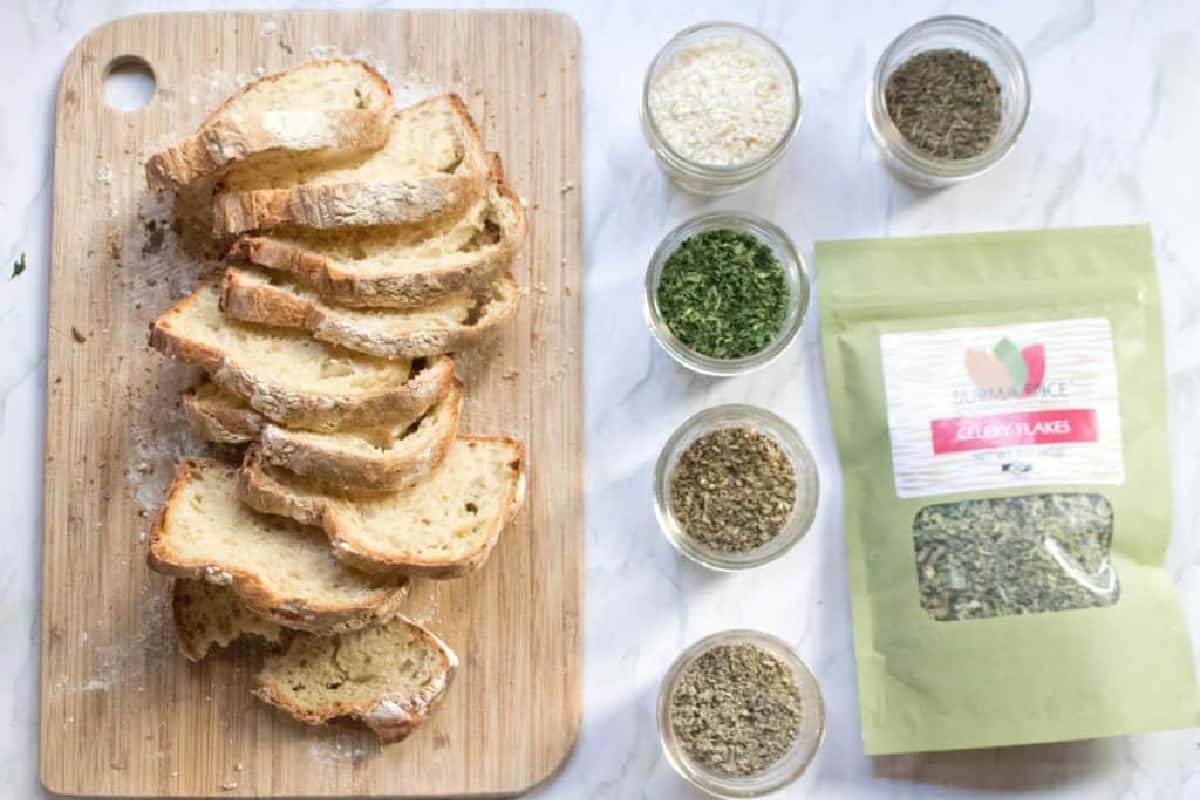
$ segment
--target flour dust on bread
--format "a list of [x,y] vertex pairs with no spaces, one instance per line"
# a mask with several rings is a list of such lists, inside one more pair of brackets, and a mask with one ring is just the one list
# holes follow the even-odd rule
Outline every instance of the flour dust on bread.
[[172,581],[172,608],[178,646],[182,654],[191,661],[203,660],[211,650],[226,648],[240,640],[268,646],[280,644],[285,638],[287,629],[251,610],[231,588],[201,580],[179,578]]
[[411,420],[429,408],[445,391],[454,376],[453,360],[443,356],[426,359],[380,359],[319,342],[303,332],[238,322],[221,312],[219,288],[207,284],[175,305],[152,324],[150,345],[167,355],[203,368],[215,384],[248,402],[251,408],[273,421],[295,428],[326,431],[351,426],[371,426],[396,421]]
[[381,75],[362,61],[333,59],[311,62],[260,78],[243,88],[208,115],[195,133],[148,159],[145,173],[150,188],[176,190],[205,178],[211,178],[236,165],[249,165],[262,157],[303,156],[335,157],[375,150],[386,144],[394,112],[392,90]]
[[390,226],[341,231],[316,231],[290,227],[268,235],[245,235],[232,246],[229,256],[277,271],[289,273],[332,305],[357,308],[411,308],[425,306],[441,297],[488,286],[509,269],[526,236],[526,217],[519,199],[506,183],[499,155],[488,153],[489,175],[485,196],[454,219],[435,225]]
[[351,717],[368,725],[385,744],[402,741],[438,708],[458,669],[458,656],[432,632],[400,615],[389,622],[347,634],[326,637],[297,634],[283,653],[269,656],[256,677],[254,694],[264,701],[283,710],[304,723],[317,726],[339,717]]
[[285,428],[264,419],[238,398],[205,381],[182,395],[185,411],[197,432],[208,441],[225,444],[261,443],[263,456],[270,463],[315,480],[326,486],[352,493],[394,491],[417,481],[442,461],[457,431],[462,402],[463,386],[455,379],[433,406],[417,419],[365,428],[350,428],[329,432],[308,431]]
[[314,338],[352,350],[384,358],[413,358],[460,352],[476,346],[495,334],[501,326],[515,315],[520,301],[520,288],[511,274],[502,276],[487,285],[474,290],[466,289],[437,298],[427,305],[411,309],[356,309],[333,305],[315,292],[287,278],[261,270],[232,266],[226,271],[222,286],[222,306],[228,315],[243,321],[307,330]]
[[333,556],[326,536],[320,531],[283,518],[255,512],[237,498],[238,469],[213,460],[185,459],[181,463],[152,529],[149,562],[155,571],[181,578],[193,578],[229,586],[239,598],[258,613],[285,627],[320,632],[348,631],[389,618],[397,612],[405,595],[406,581],[386,580],[355,570]]
[[486,185],[487,163],[480,134],[459,96],[451,94],[428,99],[394,113],[387,142],[378,150],[333,157],[325,156],[264,158],[226,172],[213,199],[214,234],[222,235],[294,225],[320,229],[421,223],[456,216],[479,200]]
[[414,485],[396,492],[357,496],[336,492],[265,462],[258,447],[249,447],[244,458],[239,489],[243,501],[258,510],[322,528],[332,543],[335,556],[358,569],[381,576],[408,575],[440,579],[458,578],[481,566],[493,551],[501,532],[521,507],[525,493],[524,446],[510,437],[463,436],[451,443],[442,462]]

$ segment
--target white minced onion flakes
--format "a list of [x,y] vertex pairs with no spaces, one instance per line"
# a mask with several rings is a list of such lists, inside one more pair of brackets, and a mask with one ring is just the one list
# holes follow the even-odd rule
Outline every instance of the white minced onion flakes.
[[676,53],[653,79],[649,94],[649,108],[660,135],[677,154],[693,163],[716,166],[734,166],[754,161],[766,155],[785,135],[794,110],[792,94],[780,65],[760,48],[737,37],[715,37],[686,47]]

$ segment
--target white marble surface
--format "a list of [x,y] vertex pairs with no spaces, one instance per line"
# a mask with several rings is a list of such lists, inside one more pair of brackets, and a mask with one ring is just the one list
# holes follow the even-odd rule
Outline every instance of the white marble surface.
[[[1200,798],[1200,733],[1194,730],[1082,743],[967,753],[867,759],[859,742],[835,451],[828,423],[814,318],[782,359],[753,377],[719,381],[696,378],[675,367],[651,340],[641,320],[640,297],[645,261],[663,232],[695,211],[723,207],[751,209],[780,223],[808,254],[815,239],[1143,221],[1153,223],[1165,312],[1176,529],[1169,559],[1195,634],[1200,626],[1200,281],[1200,5],[1189,0],[996,2],[645,2],[610,0],[602,3],[549,3],[574,13],[583,32],[586,296],[587,559],[585,710],[581,740],[562,772],[535,795],[540,798],[694,798],[659,754],[653,707],[659,677],[682,646],[729,625],[760,627],[793,642],[820,678],[828,705],[828,734],[808,777],[784,796],[835,798],[927,797]],[[4,556],[0,565],[0,796],[36,797],[37,662],[47,261],[54,89],[64,57],[78,39],[101,22],[141,10],[224,8],[226,3],[0,0],[0,335],[0,510]],[[1023,138],[1006,163],[979,181],[935,195],[915,195],[883,173],[864,125],[862,99],[872,62],[893,35],[916,19],[950,10],[980,16],[1003,28],[1025,52],[1031,73],[1034,107]],[[791,54],[805,88],[805,117],[794,148],[771,177],[751,191],[717,202],[701,202],[672,189],[656,169],[638,131],[637,106],[643,68],[660,44],[683,25],[716,17],[759,25]],[[825,478],[819,514],[809,538],[779,563],[752,574],[715,577],[680,561],[660,535],[649,504],[652,464],[661,443],[677,424],[702,407],[732,400],[766,405],[795,423],[815,452]],[[9,281],[9,263],[26,250],[28,273]],[[290,4],[257,0],[256,8]]]

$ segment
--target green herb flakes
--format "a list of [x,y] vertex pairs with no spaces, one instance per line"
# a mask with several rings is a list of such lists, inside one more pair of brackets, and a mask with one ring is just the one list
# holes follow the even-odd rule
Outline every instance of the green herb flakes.
[[790,668],[773,655],[753,644],[719,645],[701,654],[683,671],[670,699],[670,717],[672,729],[689,758],[711,772],[743,777],[761,773],[785,755],[797,737],[803,717],[802,701]]
[[778,444],[767,435],[742,427],[727,427],[704,434],[687,446],[670,475],[670,511],[686,534],[704,546],[727,553],[746,552],[769,542],[777,536],[787,522],[796,503],[797,487],[793,465]]
[[657,289],[657,299],[663,320],[674,336],[685,346],[702,355],[719,359],[743,358],[762,351],[781,331],[787,312],[789,293],[783,268],[770,247],[750,234],[733,230],[719,229],[699,233],[684,240],[665,262]]
[[1003,498],[991,498],[928,506],[917,512],[913,525],[916,566],[922,606],[934,619],[945,621],[1110,606],[1118,600],[1119,586],[1109,555],[1114,519],[1108,501],[1098,494],[1043,494]]
[[23,250],[18,259],[14,260],[10,279],[15,278],[23,273],[27,267],[26,254]]

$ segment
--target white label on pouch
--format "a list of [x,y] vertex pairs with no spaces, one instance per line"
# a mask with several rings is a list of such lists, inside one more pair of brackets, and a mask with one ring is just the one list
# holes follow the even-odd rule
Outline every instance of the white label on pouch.
[[1111,326],[1106,318],[1072,320],[884,334],[880,339],[896,496],[906,498],[1039,485],[1072,484],[1119,484],[1124,480],[1118,395]]

